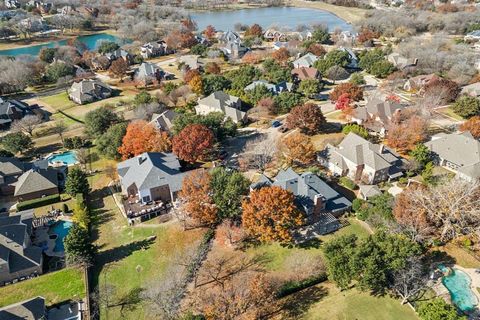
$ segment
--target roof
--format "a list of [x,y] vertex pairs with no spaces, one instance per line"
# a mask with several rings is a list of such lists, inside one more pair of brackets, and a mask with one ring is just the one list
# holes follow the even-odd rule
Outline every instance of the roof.
[[318,69],[311,67],[299,67],[301,68],[296,68],[292,69],[291,74],[297,76],[299,80],[312,79],[316,79],[319,75],[320,74],[318,70]]
[[308,212],[313,207],[315,199],[319,196],[323,197],[326,204],[326,211],[342,211],[351,206],[351,202],[331,187],[318,176],[310,172],[306,172],[301,175],[297,174],[291,167],[285,170],[280,170],[276,177],[272,181],[267,176],[262,175],[259,181],[251,185],[252,190],[266,186],[278,186],[293,193],[296,197],[297,202]]
[[359,190],[360,192],[364,197],[368,199],[368,198],[376,196],[382,194],[381,190],[375,185],[359,185]]
[[174,119],[178,116],[178,113],[170,109],[169,109],[159,114],[153,114],[150,123],[154,124],[157,127],[162,130],[169,130],[173,127],[173,123]]
[[313,66],[314,62],[316,62],[319,58],[315,55],[311,53],[308,53],[294,61],[293,64],[296,67],[309,67]]
[[224,113],[226,117],[230,117],[232,120],[237,121],[244,118],[245,112],[241,108],[241,100],[237,97],[228,94],[222,91],[217,91],[198,101],[198,104],[207,106],[212,109]]
[[244,88],[245,91],[252,90],[256,88],[258,86],[264,86],[273,93],[277,93],[285,91],[290,91],[292,88],[292,83],[288,83],[284,81],[277,84],[273,84],[268,82],[264,80],[258,80],[253,82]]
[[17,100],[9,99],[8,100],[4,98],[0,97],[0,117],[1,123],[10,123],[14,119],[10,118],[15,114],[21,113],[23,117],[27,114],[32,114],[32,112],[27,104],[24,103]]
[[415,58],[408,58],[404,57],[398,53],[391,53],[391,54],[387,56],[387,60],[393,64],[396,68],[403,69],[410,66],[415,66],[419,60]]
[[58,178],[57,171],[53,169],[41,170],[36,171],[31,169],[21,175],[18,179],[15,189],[14,196],[19,196],[42,191],[58,187]]
[[25,168],[25,164],[21,161],[16,158],[12,157],[0,157],[0,176],[6,176],[15,175],[23,173],[23,172]]
[[473,137],[470,132],[467,131],[463,133],[441,134],[433,136],[431,141],[424,143],[430,150],[441,158],[446,160],[460,167],[458,171],[472,177],[480,175],[478,170],[480,161],[480,142]]
[[152,63],[147,62],[143,62],[139,67],[136,72],[136,76],[140,78],[142,78],[151,77],[155,75],[158,70],[160,70],[160,68],[156,65]]
[[101,89],[111,91],[111,89],[109,86],[98,80],[92,79],[85,79],[79,82],[74,82],[70,88],[69,91],[70,96],[76,97],[79,101],[85,101],[89,97],[97,98],[96,90]]
[[466,94],[477,97],[480,96],[480,82],[478,82],[471,84],[467,85],[462,88],[461,94]]
[[404,109],[405,107],[399,103],[394,101],[387,100],[383,100],[376,98],[372,98],[374,99],[369,100],[366,105],[366,109],[368,113],[377,117],[380,118],[381,121],[386,122],[392,118],[398,111]]
[[44,319],[46,310],[45,305],[45,299],[39,296],[34,298],[13,304],[7,306],[0,309],[0,320],[37,320]]
[[180,63],[183,63],[191,69],[198,69],[199,65],[199,55],[184,55],[179,58]]
[[117,165],[117,169],[120,176],[122,185],[127,188],[134,184],[136,185],[139,190],[149,189],[168,184],[171,192],[175,192],[181,190],[184,174],[181,170],[181,166],[176,156],[172,153],[144,153],[140,155],[122,162]]
[[220,37],[219,36],[219,41],[224,42],[226,42],[240,40],[240,35],[237,33],[233,31],[229,30],[225,31],[227,32],[222,33]]

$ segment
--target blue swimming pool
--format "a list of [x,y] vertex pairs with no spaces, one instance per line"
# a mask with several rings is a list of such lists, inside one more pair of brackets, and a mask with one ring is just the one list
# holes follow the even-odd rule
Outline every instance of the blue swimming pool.
[[60,154],[56,154],[51,156],[47,158],[50,164],[51,163],[52,164],[56,162],[62,162],[66,165],[73,165],[77,163],[78,163],[76,156],[74,151],[69,151]]
[[[442,282],[450,293],[452,302],[463,312],[467,312],[471,311],[475,309],[478,303],[477,298],[471,289],[471,280],[469,276],[464,272],[458,269],[452,268],[449,274],[442,278]],[[439,265],[439,269],[444,272],[448,272],[448,268]]]
[[50,233],[53,234],[57,235],[55,246],[53,251],[56,252],[62,252],[65,250],[63,241],[66,236],[68,235],[69,231],[73,224],[73,223],[69,221],[64,221],[62,220],[55,223],[55,224],[51,226]]

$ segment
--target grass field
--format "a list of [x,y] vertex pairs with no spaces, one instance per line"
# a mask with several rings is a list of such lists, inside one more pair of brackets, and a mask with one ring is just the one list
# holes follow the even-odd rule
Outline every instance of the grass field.
[[381,297],[375,297],[367,293],[353,289],[343,292],[338,289],[332,284],[327,282],[316,286],[317,291],[316,296],[320,298],[318,302],[313,303],[301,319],[308,320],[367,320],[374,320],[378,319],[387,320],[414,320],[418,319],[414,311],[408,306],[400,304],[400,301],[387,296]]
[[68,268],[59,271],[43,275],[39,277],[21,282],[15,284],[0,288],[0,305],[1,307],[38,296],[45,297],[47,305],[55,304],[66,300],[83,298],[85,294],[85,283],[84,285],[82,270]]
[[365,17],[367,10],[358,8],[338,6],[319,1],[289,0],[287,4],[298,7],[318,9],[328,11],[347,21],[348,22],[353,23],[359,21]]
[[460,121],[464,121],[465,119],[458,115],[453,111],[451,107],[447,107],[449,108],[444,108],[436,110],[437,112],[446,116],[454,119]]

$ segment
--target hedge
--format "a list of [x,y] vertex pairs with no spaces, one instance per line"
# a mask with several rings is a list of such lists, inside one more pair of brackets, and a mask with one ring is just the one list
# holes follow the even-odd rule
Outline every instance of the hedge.
[[310,287],[323,282],[327,280],[327,273],[321,273],[319,274],[300,281],[290,281],[285,283],[279,290],[277,294],[277,298],[282,298]]
[[25,210],[39,207],[55,203],[60,202],[60,197],[59,193],[54,195],[46,196],[41,198],[24,201],[17,204],[17,211],[21,211]]

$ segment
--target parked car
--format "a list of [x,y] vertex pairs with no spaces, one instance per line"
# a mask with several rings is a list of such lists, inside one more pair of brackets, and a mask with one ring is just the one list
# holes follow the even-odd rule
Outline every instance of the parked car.
[[273,120],[275,121],[272,121],[272,127],[275,128],[279,127],[283,124],[279,121],[277,120]]

